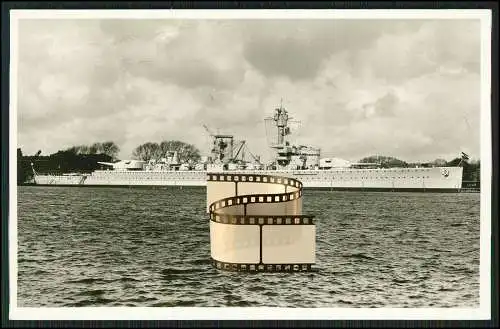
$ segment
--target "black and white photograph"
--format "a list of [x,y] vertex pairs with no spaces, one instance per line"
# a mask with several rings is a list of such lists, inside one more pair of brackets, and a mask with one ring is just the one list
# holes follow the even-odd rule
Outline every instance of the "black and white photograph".
[[490,212],[491,202],[490,53],[491,13],[486,10],[301,11],[271,10],[122,10],[13,10],[10,23],[10,177],[11,209],[9,223],[11,313],[19,319],[134,318],[148,319],[247,317],[254,319],[357,318],[488,319],[490,315]]

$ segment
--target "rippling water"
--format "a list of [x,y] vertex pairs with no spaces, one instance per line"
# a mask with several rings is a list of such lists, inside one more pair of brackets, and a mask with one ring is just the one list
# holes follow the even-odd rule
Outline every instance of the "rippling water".
[[304,212],[317,215],[317,273],[233,273],[215,270],[210,263],[209,226],[205,211],[206,188],[139,188],[37,187],[21,186],[18,195],[18,307],[115,306],[201,307],[210,306],[343,307],[479,307],[479,194],[396,193],[370,192],[340,192],[304,190]]

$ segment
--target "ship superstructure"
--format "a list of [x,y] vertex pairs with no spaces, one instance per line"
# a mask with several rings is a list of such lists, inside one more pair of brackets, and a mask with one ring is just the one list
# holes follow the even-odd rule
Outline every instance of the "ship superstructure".
[[[301,180],[305,188],[326,188],[334,190],[352,189],[375,190],[431,191],[459,191],[462,185],[463,167],[451,167],[393,168],[381,168],[378,163],[356,163],[336,158],[321,158],[321,149],[313,146],[293,145],[287,137],[291,134],[290,124],[291,118],[285,108],[281,105],[274,110],[273,116],[265,119],[267,125],[268,145],[274,152],[274,157],[269,163],[263,164],[259,157],[250,152],[244,140],[236,141],[233,135],[213,133],[205,126],[212,140],[212,145],[209,154],[196,163],[181,163],[176,151],[170,152],[162,159],[136,160],[122,160],[115,163],[99,163],[109,168],[102,170],[97,170],[89,174],[57,175],[40,175],[34,170],[36,185],[72,185],[147,186],[206,186],[207,173],[221,175],[240,172],[248,174],[254,172],[259,174],[285,176]],[[245,151],[252,157],[249,161],[244,158]]]
[[269,145],[275,152],[275,157],[271,169],[282,170],[286,171],[291,170],[317,169],[319,168],[321,149],[310,146],[298,145],[293,145],[287,140],[287,136],[291,134],[291,129],[288,121],[292,119],[284,107],[281,104],[280,107],[275,109],[274,116],[266,118],[265,120],[273,124],[266,125]]

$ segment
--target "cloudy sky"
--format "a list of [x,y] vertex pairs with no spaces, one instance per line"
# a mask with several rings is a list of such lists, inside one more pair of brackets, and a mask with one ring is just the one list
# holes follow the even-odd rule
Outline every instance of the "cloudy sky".
[[295,135],[300,143],[320,147],[324,156],[334,156],[356,161],[363,157],[376,154],[394,156],[407,161],[424,161],[439,158],[451,159],[463,151],[478,159],[480,147],[480,20],[182,20],[106,19],[42,20],[24,19],[19,22],[18,77],[18,144],[26,155],[41,150],[46,155],[71,146],[109,140],[115,141],[121,147],[120,158],[130,158],[133,148],[144,142],[178,139],[193,144],[205,152],[209,139],[203,125],[246,140],[251,151],[268,158],[264,117],[269,116],[281,100],[292,116],[300,122]]

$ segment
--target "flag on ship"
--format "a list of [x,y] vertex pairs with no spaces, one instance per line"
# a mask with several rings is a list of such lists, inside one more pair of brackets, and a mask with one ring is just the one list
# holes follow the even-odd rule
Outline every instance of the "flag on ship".
[[464,160],[468,160],[469,159],[469,155],[465,154],[467,153],[461,152],[461,158]]

